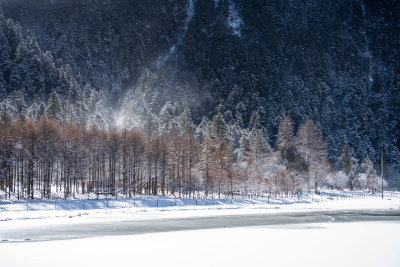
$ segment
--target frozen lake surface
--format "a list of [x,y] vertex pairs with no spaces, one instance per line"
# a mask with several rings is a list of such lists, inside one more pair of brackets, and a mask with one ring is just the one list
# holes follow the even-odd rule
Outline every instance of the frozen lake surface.
[[292,225],[315,223],[352,222],[356,222],[375,221],[379,222],[392,221],[400,221],[400,210],[338,210],[336,211],[289,212],[279,213],[267,213],[224,215],[220,215],[168,218],[138,219],[123,220],[119,221],[99,220],[81,223],[69,223],[49,225],[38,225],[31,227],[28,224],[23,227],[7,227],[0,228],[0,242],[43,241],[73,239],[119,235],[131,235],[166,232],[208,229],[261,226],[273,226],[292,227]]
[[87,203],[71,200],[58,203],[56,210],[50,201],[28,202],[30,209],[24,209],[26,203],[17,201],[4,204],[0,213],[0,266],[14,267],[81,266],[261,266],[355,266],[370,267],[374,266],[396,267],[400,266],[400,256],[398,252],[400,245],[400,199],[397,193],[381,199],[375,195],[364,198],[352,198],[328,197],[312,200],[308,199],[299,202],[295,199],[275,199],[269,203],[259,200],[247,201],[237,200],[233,203],[220,201],[197,204],[182,202],[175,206],[160,205],[176,200],[150,198],[136,199],[136,207],[129,201],[94,201]]
[[[94,227],[92,236],[97,237],[75,239],[31,242],[0,242],[1,259],[0,266],[15,267],[27,266],[32,267],[65,266],[210,266],[332,266],[373,267],[377,266],[398,267],[400,263],[400,256],[398,252],[400,245],[400,224],[398,220],[381,216],[379,220],[355,222],[335,223],[305,223],[262,225],[247,227],[219,228],[185,231],[159,232],[163,229],[153,229],[153,233],[133,235],[105,235],[104,228],[102,234],[94,234],[98,227]],[[370,215],[348,215],[332,217],[336,219],[343,219],[366,218]],[[217,224],[223,221],[232,225],[233,217],[226,217],[213,222]],[[118,224],[119,233],[124,233],[123,224]],[[261,218],[251,216],[248,220],[254,222]],[[302,219],[316,218],[315,215],[306,216]],[[114,226],[108,224],[111,232]],[[124,226],[133,226],[130,222]],[[327,215],[322,215],[323,221]],[[169,226],[160,226],[164,229]],[[213,219],[207,218],[207,222]]]

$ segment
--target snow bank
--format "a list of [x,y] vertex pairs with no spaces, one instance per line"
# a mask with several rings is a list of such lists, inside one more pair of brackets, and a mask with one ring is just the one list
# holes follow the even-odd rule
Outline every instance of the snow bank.
[[199,216],[262,213],[271,213],[297,211],[367,209],[400,209],[400,193],[387,192],[384,200],[377,195],[368,195],[363,192],[349,192],[324,190],[320,196],[311,195],[300,198],[296,197],[282,198],[264,198],[254,199],[250,198],[230,199],[176,199],[170,196],[165,197],[145,196],[130,199],[68,200],[18,201],[0,202],[0,227],[18,227],[40,225],[50,225],[60,223],[71,223],[98,220],[151,219],[174,217],[188,217]]

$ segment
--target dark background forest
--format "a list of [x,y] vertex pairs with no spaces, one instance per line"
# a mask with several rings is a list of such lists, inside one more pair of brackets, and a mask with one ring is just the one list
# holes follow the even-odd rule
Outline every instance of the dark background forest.
[[369,157],[380,172],[381,149],[384,153],[384,174],[391,186],[400,186],[400,2],[395,0],[285,1],[207,0],[2,0],[0,4],[0,85],[1,109],[5,110],[15,119],[22,115],[37,121],[44,113],[56,120],[67,120],[105,127],[115,126],[138,127],[151,120],[163,132],[169,132],[171,122],[189,114],[195,125],[196,138],[201,139],[215,116],[223,122],[234,150],[239,149],[242,136],[254,128],[260,129],[269,146],[275,147],[279,125],[288,115],[293,121],[294,132],[310,118],[320,130],[327,145],[329,159],[334,169],[341,169],[339,158],[346,144],[360,163]]

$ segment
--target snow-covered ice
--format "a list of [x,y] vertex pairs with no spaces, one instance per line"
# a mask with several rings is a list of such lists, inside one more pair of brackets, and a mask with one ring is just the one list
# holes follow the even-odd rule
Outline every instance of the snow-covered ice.
[[[0,266],[12,267],[17,266],[41,267],[52,266],[219,266],[361,266],[382,266],[389,267],[400,266],[400,255],[398,251],[400,244],[400,222],[365,222],[339,223],[323,223],[265,226],[156,233],[124,236],[119,235],[77,239],[40,242],[0,242]],[[129,220],[177,218],[200,216],[210,216],[244,214],[312,211],[339,210],[400,210],[400,193],[386,193],[384,200],[378,196],[366,195],[362,192],[338,192],[325,190],[321,196],[304,196],[301,200],[296,197],[282,198],[262,199],[239,199],[205,200],[192,200],[167,197],[142,196],[134,199],[94,200],[37,201],[27,202],[30,208],[26,210],[26,201],[17,201],[3,202],[0,206],[0,230],[45,227],[60,224],[67,224]]]
[[398,251],[400,244],[400,224],[393,222],[361,222],[363,223],[308,224],[292,226],[235,228],[162,233],[126,236],[109,236],[96,238],[26,243],[0,243],[1,258],[0,265],[9,267],[26,266],[32,267],[63,266],[204,266],[303,266],[311,267],[316,266],[351,266],[374,267],[378,266],[395,267],[400,266],[400,255]]

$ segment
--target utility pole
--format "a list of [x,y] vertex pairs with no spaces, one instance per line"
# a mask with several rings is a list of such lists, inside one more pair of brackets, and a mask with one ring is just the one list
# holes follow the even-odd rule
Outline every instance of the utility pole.
[[381,152],[381,181],[382,185],[381,183],[382,193],[382,200],[384,197],[384,187],[383,172],[383,154],[384,150],[383,145],[382,143]]

